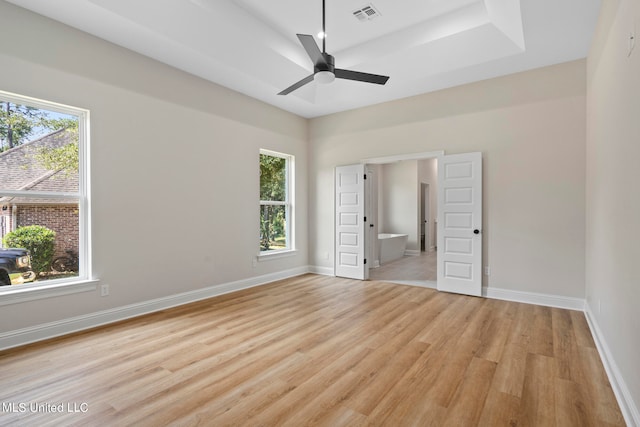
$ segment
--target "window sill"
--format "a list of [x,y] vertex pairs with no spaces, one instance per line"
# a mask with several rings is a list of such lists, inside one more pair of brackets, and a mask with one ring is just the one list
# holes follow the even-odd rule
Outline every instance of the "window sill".
[[276,251],[265,253],[261,253],[256,257],[259,262],[265,261],[293,256],[297,254],[297,250],[294,249],[290,250],[286,250]]
[[14,285],[10,289],[0,291],[0,306],[23,303],[24,302],[55,297],[64,295],[95,291],[97,287],[99,280],[94,279],[90,280],[80,280],[72,282],[45,285],[37,287],[18,288],[23,285]]

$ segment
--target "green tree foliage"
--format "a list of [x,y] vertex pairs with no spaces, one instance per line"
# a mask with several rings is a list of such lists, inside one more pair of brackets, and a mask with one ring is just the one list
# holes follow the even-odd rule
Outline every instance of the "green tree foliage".
[[45,111],[32,107],[20,105],[6,101],[0,100],[0,152],[13,148],[21,144],[27,140],[39,126],[43,126],[48,114]]
[[61,147],[55,148],[42,147],[35,155],[36,160],[46,169],[51,170],[62,170],[68,175],[73,174],[78,172],[79,163],[78,134],[78,119],[56,119],[56,120],[46,120],[46,126],[52,129],[64,129],[71,134],[72,142]]
[[[286,201],[286,179],[287,175],[286,168],[286,159],[279,157],[260,154],[260,201]],[[263,204],[260,210],[260,238],[261,250],[269,250],[276,246],[282,246],[282,240],[285,236],[286,222],[286,210],[284,206],[278,206]]]
[[50,269],[55,249],[55,238],[56,234],[54,231],[42,226],[36,225],[20,227],[6,235],[3,240],[4,247],[23,248],[29,250],[32,258],[32,270],[37,274]]
[[65,129],[72,134],[72,142],[59,148],[50,148],[44,147],[39,150],[35,157],[44,168],[51,170],[62,170],[69,174],[77,173],[78,169],[78,120],[74,118],[62,118],[50,119],[47,110],[31,107],[0,100],[0,152],[16,147],[28,141],[31,136],[38,131],[45,129],[53,132],[61,129]]
[[285,201],[286,193],[286,159],[278,157],[260,154],[260,199],[267,201]]

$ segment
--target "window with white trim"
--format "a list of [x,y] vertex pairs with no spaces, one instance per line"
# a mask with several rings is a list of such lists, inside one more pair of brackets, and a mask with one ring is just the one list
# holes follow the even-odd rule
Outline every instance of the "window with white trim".
[[74,283],[90,278],[88,217],[88,120],[90,113],[86,110],[0,91],[0,297],[6,290],[29,289],[56,284]]
[[293,180],[294,156],[266,150],[260,150],[260,159],[259,163],[260,171],[260,239],[259,244],[261,255],[294,250],[293,229]]

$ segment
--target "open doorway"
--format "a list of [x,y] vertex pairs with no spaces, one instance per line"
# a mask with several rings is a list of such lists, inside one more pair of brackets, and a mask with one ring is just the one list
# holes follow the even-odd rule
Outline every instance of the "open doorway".
[[[414,154],[363,161],[356,165],[336,166],[335,171],[335,257],[334,272],[336,276],[362,280],[368,280],[370,267],[390,262],[386,257],[386,252],[380,244],[382,237],[400,241],[403,246],[398,259],[421,253],[418,245],[420,209],[418,199],[421,187],[416,179],[418,167],[416,162],[406,162],[414,167],[416,174],[409,173],[409,185],[390,185],[391,202],[379,201],[383,190],[378,184],[378,205],[399,211],[400,218],[406,212],[415,219],[407,223],[406,233],[380,233],[387,229],[389,220],[386,210],[367,207],[372,187],[367,182],[367,170],[374,165],[392,165],[399,162],[437,158],[437,183],[430,189],[437,188],[437,217],[433,222],[437,227],[436,270],[437,276],[435,285],[438,290],[477,296],[482,294],[482,152],[476,152],[445,155],[441,153]],[[411,280],[406,282],[403,277],[393,281],[415,285],[433,287],[433,281]],[[379,168],[377,176],[389,172]],[[378,239],[370,239],[372,228]],[[406,174],[403,168],[389,170],[399,170]],[[407,268],[398,269],[406,272]]]
[[368,179],[368,215],[371,219],[368,237],[368,257],[374,261],[370,264],[369,279],[436,288],[437,282],[437,242],[436,238],[437,216],[437,156],[432,157],[408,159],[383,163],[366,164]]

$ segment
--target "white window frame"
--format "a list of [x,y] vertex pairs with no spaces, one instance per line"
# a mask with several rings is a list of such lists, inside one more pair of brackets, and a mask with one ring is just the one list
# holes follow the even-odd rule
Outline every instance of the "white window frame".
[[[285,220],[286,224],[285,230],[286,236],[286,248],[266,251],[262,251],[258,248],[258,260],[272,259],[278,257],[290,255],[296,253],[295,242],[295,220],[294,215],[295,173],[295,156],[288,154],[265,149],[260,149],[258,154],[282,158],[286,160],[286,164],[285,201],[266,201],[260,200],[260,206],[268,205],[273,206],[286,206]],[[258,219],[258,236],[260,232],[260,224]],[[258,237],[258,246],[260,245],[260,240]],[[258,169],[260,164],[258,159]]]
[[97,289],[97,280],[92,279],[90,216],[89,153],[89,110],[53,102],[20,95],[0,90],[0,95],[4,100],[21,105],[25,105],[49,111],[72,115],[78,117],[78,156],[79,164],[78,177],[79,185],[78,192],[48,192],[24,190],[4,190],[0,188],[0,195],[27,198],[44,198],[77,200],[79,209],[79,240],[78,244],[79,268],[78,276],[62,279],[57,279],[11,286],[0,287],[0,306],[32,300],[80,292],[93,291]]

